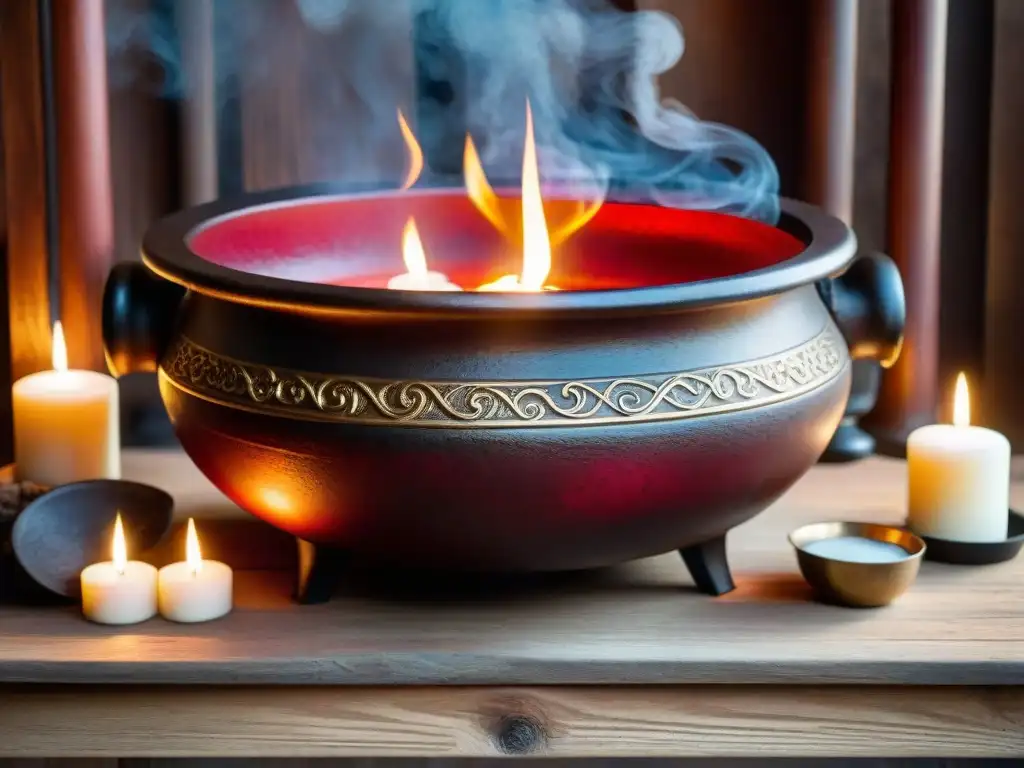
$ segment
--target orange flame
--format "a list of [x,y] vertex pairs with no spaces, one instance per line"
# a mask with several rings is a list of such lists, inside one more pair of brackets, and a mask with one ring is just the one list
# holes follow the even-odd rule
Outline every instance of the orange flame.
[[187,526],[186,545],[186,561],[194,574],[198,574],[202,567],[202,556],[198,537],[193,517],[189,518]]
[[425,251],[414,219],[410,217],[407,222],[403,232],[402,250],[404,263],[408,274],[426,277],[428,270]]
[[[522,271],[519,278],[509,275],[479,287],[479,291],[509,291],[532,292],[542,291],[551,268],[552,258],[552,244],[548,229],[541,189],[533,125],[532,111],[527,101],[526,112],[526,130],[522,168],[522,184],[520,204],[521,220],[521,237],[523,257]],[[483,190],[485,186],[476,186],[478,182],[469,183],[467,174],[467,187]],[[480,177],[488,191],[489,187],[480,169]],[[487,192],[473,200],[487,200]]]
[[[523,154],[521,196],[507,198],[498,196],[489,183],[471,136],[467,134],[464,152],[464,175],[468,196],[478,211],[511,242],[522,249],[523,263],[520,275],[507,275],[479,287],[478,291],[532,292],[555,289],[544,285],[551,269],[553,248],[563,243],[593,218],[603,203],[603,194],[595,195],[589,200],[569,199],[543,200],[531,105],[526,101],[526,133]],[[425,251],[414,220],[410,217],[403,232],[403,256],[408,276],[425,277],[429,272]],[[419,178],[424,166],[423,151],[402,112],[397,110],[400,130],[408,152],[408,169],[401,188],[408,191]]]
[[112,541],[112,560],[115,570],[120,574],[124,574],[128,562],[126,541],[120,511],[116,516]]
[[[523,245],[522,212],[523,200],[516,198],[503,198],[498,196],[488,182],[472,137],[467,133],[464,150],[464,175],[468,196],[480,213],[507,238],[518,245]],[[572,200],[566,199],[544,200],[543,207],[551,244],[554,248],[563,243],[590,221],[603,205],[603,195],[591,200]],[[533,144],[532,125],[529,103],[527,103],[528,119],[528,142]]]
[[400,130],[408,151],[408,166],[405,178],[400,189],[405,190],[411,188],[417,181],[422,171],[424,164],[424,158],[422,150],[414,134],[400,109],[397,114]]
[[68,371],[68,362],[67,349],[61,321],[56,321],[53,326],[52,345],[52,368],[56,371]]
[[959,373],[956,381],[953,408],[953,425],[965,427],[970,425],[971,421],[970,416],[970,402],[968,386],[965,373]]

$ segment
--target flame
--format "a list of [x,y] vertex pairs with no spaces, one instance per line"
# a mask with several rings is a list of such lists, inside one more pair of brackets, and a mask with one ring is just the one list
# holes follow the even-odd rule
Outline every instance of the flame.
[[193,518],[189,518],[187,526],[186,543],[186,561],[194,574],[198,573],[202,568],[202,559],[200,546]]
[[548,232],[541,191],[531,108],[527,101],[526,114],[526,133],[522,169],[522,196],[523,260],[521,282],[523,290],[534,291],[542,290],[546,279],[550,271],[552,247]]
[[410,217],[407,222],[403,232],[403,238],[402,251],[407,273],[413,275],[424,276],[428,275],[428,270],[425,251],[414,219]]
[[960,427],[965,427],[970,425],[970,402],[968,386],[965,374],[960,372],[956,380],[953,408],[953,425]]
[[[525,199],[499,197],[490,185],[482,166],[478,152],[471,136],[467,133],[464,149],[464,176],[468,196],[480,213],[497,229],[511,241],[521,246],[525,240],[522,226],[523,216],[522,209]],[[553,248],[562,244],[592,219],[602,206],[604,199],[602,194],[590,200],[571,200],[567,199],[543,200],[542,204],[548,230],[550,242]],[[525,153],[530,150],[536,159],[531,110],[527,101],[527,146],[524,151],[524,185],[526,180]],[[536,162],[534,158],[534,173],[536,173]]]
[[533,292],[542,291],[551,267],[552,255],[552,245],[549,235],[540,184],[540,180],[533,126],[532,111],[527,101],[526,110],[526,132],[522,168],[521,215],[523,263],[520,277],[516,280],[513,276],[505,276],[493,282],[480,286],[479,291],[510,291]]
[[128,561],[126,543],[122,519],[119,511],[116,516],[112,541],[112,561],[115,569],[118,573],[123,575]]
[[468,196],[479,212],[483,214],[494,227],[506,235],[510,234],[505,222],[514,218],[511,214],[513,206],[518,207],[518,201],[498,198],[489,183],[484,172],[472,136],[467,133],[464,149],[464,179]]
[[402,112],[398,109],[397,114],[400,130],[408,151],[408,168],[401,189],[406,190],[412,187],[418,179],[424,166],[424,158],[422,150],[413,132],[409,126]]
[[62,325],[60,321],[56,321],[53,326],[52,349],[52,366],[55,371],[68,371],[68,366],[67,349]]

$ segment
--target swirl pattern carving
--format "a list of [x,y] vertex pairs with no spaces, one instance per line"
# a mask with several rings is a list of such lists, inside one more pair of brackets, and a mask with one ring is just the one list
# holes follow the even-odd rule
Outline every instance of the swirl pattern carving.
[[666,420],[744,409],[789,399],[819,387],[839,374],[848,361],[847,346],[831,326],[809,342],[771,358],[715,368],[623,378],[558,382],[503,381],[499,382],[464,382],[394,381],[276,369],[231,359],[212,352],[181,336],[165,358],[161,372],[172,384],[199,397],[233,407],[295,418],[397,426],[436,427],[504,427],[585,425]]

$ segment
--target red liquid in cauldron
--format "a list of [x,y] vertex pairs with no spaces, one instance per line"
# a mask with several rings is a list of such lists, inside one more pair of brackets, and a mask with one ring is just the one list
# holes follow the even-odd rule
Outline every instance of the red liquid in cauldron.
[[[415,217],[431,269],[446,273],[455,283],[470,289],[504,274],[518,274],[522,255],[479,214],[461,190],[379,194],[363,197],[313,197],[265,207],[246,209],[208,224],[190,238],[190,249],[206,260],[235,270],[309,282],[385,289],[388,277],[405,271],[401,256],[401,233],[409,216]],[[806,245],[791,235],[767,224],[724,214],[666,208],[652,205],[607,202],[585,227],[555,250],[549,283],[563,290],[622,289],[700,281],[744,273],[774,265],[800,253]]]

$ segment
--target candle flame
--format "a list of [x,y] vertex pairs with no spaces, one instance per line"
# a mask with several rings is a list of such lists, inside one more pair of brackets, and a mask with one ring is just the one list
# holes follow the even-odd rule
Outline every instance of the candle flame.
[[970,402],[968,386],[965,374],[961,371],[957,377],[956,381],[953,408],[953,425],[964,427],[970,425]]
[[[479,291],[503,291],[534,292],[543,291],[552,263],[552,249],[541,190],[532,112],[529,100],[526,104],[526,130],[522,166],[521,211],[523,260],[521,273],[517,281],[511,276],[504,276],[493,282],[480,286]],[[467,167],[467,179],[478,175],[486,185],[486,180],[481,170],[474,149],[471,156],[466,157],[472,161]],[[487,204],[487,194],[478,190],[477,197],[473,197],[474,182],[467,180],[467,184],[471,191],[471,197],[477,205]],[[471,141],[466,148],[472,147]]]
[[403,259],[408,273],[413,275],[426,276],[428,271],[425,251],[414,219],[410,217],[403,231]]
[[120,574],[124,574],[126,566],[128,561],[126,543],[122,519],[120,512],[118,512],[115,520],[112,544],[112,560],[115,570]]
[[526,103],[526,133],[522,169],[522,215],[523,237],[523,262],[521,280],[523,291],[541,291],[550,271],[552,251],[543,204],[534,134],[532,112],[529,102]]
[[494,227],[504,235],[509,236],[510,234],[506,221],[509,212],[503,210],[503,202],[495,193],[489,183],[484,172],[480,159],[471,135],[467,133],[464,148],[463,162],[464,166],[464,179],[468,196],[479,212],[483,214]]
[[415,136],[408,124],[402,112],[398,109],[397,114],[400,130],[408,151],[408,168],[401,189],[405,190],[411,188],[417,181],[422,171],[424,164],[424,158],[423,153]]
[[[542,199],[531,106],[527,100],[527,130],[523,156],[522,191],[520,198],[500,197],[492,188],[483,169],[479,154],[471,135],[466,135],[463,157],[463,173],[468,196],[476,209],[509,241],[525,250],[528,242],[536,250],[538,232],[546,233],[546,252],[563,243],[590,221],[603,206],[606,184],[595,171],[586,190],[586,199]],[[509,290],[511,278],[506,276],[490,284],[483,286],[479,290]],[[537,209],[543,213],[543,222],[536,216]],[[530,290],[521,286],[510,290]],[[542,261],[534,260],[539,269]]]
[[198,573],[202,567],[202,559],[200,546],[193,518],[189,518],[187,526],[186,545],[186,561],[194,573]]
[[61,321],[56,321],[53,326],[52,347],[52,366],[55,371],[68,371],[68,366],[67,349]]

